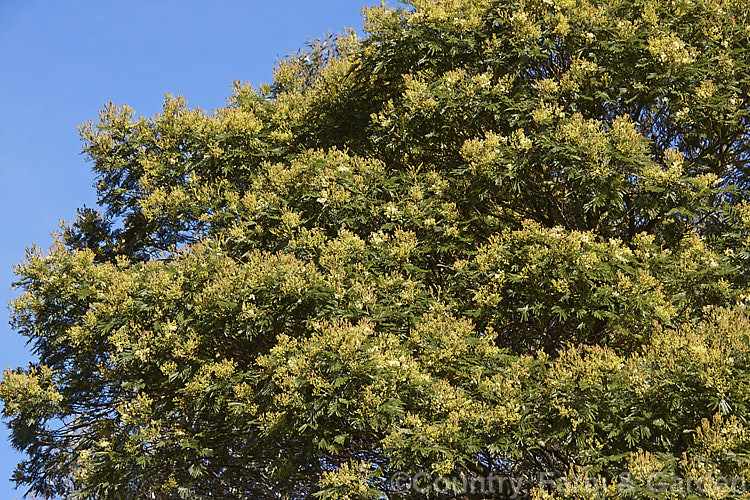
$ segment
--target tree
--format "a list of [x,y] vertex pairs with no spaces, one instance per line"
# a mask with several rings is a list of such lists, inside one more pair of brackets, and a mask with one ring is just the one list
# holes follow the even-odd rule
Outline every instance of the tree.
[[[677,496],[728,494],[727,486],[705,478],[749,478],[750,328],[747,317],[750,214],[748,191],[749,8],[743,0],[413,0],[400,9],[366,8],[365,38],[346,33],[318,43],[278,64],[273,83],[257,90],[237,82],[227,106],[211,113],[189,108],[182,98],[167,97],[161,114],[136,120],[130,107],[109,105],[80,131],[94,168],[102,212],[84,209],[47,252],[32,249],[17,271],[20,296],[11,306],[14,328],[29,339],[39,360],[27,368],[6,371],[0,391],[15,446],[26,453],[15,479],[41,496],[74,495],[83,498],[319,498],[493,497],[499,490],[464,488],[466,479],[502,476],[506,495],[519,486],[524,497],[658,497],[654,478],[689,478],[700,490],[665,482]],[[549,492],[539,480],[552,477],[569,486]]]

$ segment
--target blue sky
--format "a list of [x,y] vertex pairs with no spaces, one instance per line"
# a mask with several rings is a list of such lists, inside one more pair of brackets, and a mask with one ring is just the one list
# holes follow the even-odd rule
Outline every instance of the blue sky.
[[[303,46],[307,39],[347,27],[361,28],[361,4],[374,5],[380,1],[329,0],[322,2],[283,0],[272,2],[217,0],[213,1],[135,0],[129,2],[0,0],[0,215],[0,294],[4,304],[16,295],[10,288],[13,278],[12,266],[22,260],[27,246],[33,243],[45,248],[51,244],[51,232],[57,229],[60,219],[73,220],[78,206],[95,206],[94,178],[81,152],[76,125],[97,117],[98,110],[109,101],[132,106],[138,115],[149,116],[159,111],[165,92],[186,96],[191,106],[212,109],[224,105],[234,78],[256,84],[270,80],[272,67],[279,58]],[[26,365],[31,358],[23,338],[11,331],[7,321],[0,321],[0,368]],[[23,491],[15,491],[9,479],[20,456],[11,449],[4,425],[0,431],[0,498],[20,497]]]

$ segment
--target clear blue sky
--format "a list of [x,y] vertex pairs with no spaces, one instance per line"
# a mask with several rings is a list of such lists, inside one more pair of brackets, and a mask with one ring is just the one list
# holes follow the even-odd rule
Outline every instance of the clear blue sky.
[[[279,58],[303,46],[306,40],[348,26],[361,30],[360,6],[378,4],[380,0],[331,0],[316,2],[297,0],[261,1],[135,0],[127,2],[78,1],[0,0],[0,205],[0,291],[3,304],[16,295],[9,287],[14,278],[12,266],[22,260],[26,247],[33,243],[46,248],[51,244],[50,233],[57,229],[60,219],[71,220],[81,205],[94,206],[96,202],[92,173],[81,155],[76,126],[91,118],[109,101],[132,106],[138,115],[150,116],[159,110],[165,93],[182,94],[192,106],[210,109],[224,105],[234,78],[256,84],[270,80],[272,67]],[[6,321],[0,321],[0,368],[26,365],[31,358],[22,338],[11,330]],[[19,456],[10,447],[5,425],[0,430],[0,498],[21,497],[22,491],[15,491],[9,479]]]

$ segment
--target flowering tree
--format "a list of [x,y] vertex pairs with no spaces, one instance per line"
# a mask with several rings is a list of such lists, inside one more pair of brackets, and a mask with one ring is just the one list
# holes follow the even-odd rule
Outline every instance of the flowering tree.
[[[103,213],[84,209],[47,252],[32,250],[17,270],[20,296],[11,306],[15,330],[28,337],[38,358],[29,368],[6,371],[0,391],[15,446],[27,454],[15,477],[39,496],[68,495],[83,498],[321,498],[486,497],[517,492],[537,498],[652,497],[654,473],[680,478],[748,477],[750,330],[747,317],[750,210],[748,191],[749,10],[744,0],[413,0],[403,9],[367,8],[364,39],[347,33],[280,62],[273,83],[256,90],[238,83],[227,106],[211,113],[188,108],[183,98],[167,97],[162,114],[135,120],[131,108],[110,105],[80,132],[92,163]],[[567,478],[569,487],[552,492],[540,486],[539,478]],[[508,479],[469,492],[466,477]],[[728,495],[724,484],[703,481],[701,495]],[[594,479],[604,486],[593,493],[579,479]]]

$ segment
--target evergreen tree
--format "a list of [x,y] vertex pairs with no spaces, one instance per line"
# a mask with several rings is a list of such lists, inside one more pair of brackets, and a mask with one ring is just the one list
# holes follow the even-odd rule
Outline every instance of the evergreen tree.
[[[37,495],[85,498],[490,498],[514,493],[537,498],[687,498],[690,494],[715,498],[736,493],[712,478],[750,478],[750,324],[747,319],[749,226],[750,9],[744,0],[412,0],[404,8],[366,8],[364,39],[348,33],[315,43],[278,64],[273,83],[257,90],[238,82],[226,107],[207,113],[168,95],[161,114],[137,120],[129,107],[110,105],[80,130],[85,150],[93,165],[102,212],[83,209],[47,252],[32,249],[17,270],[20,297],[11,305],[13,327],[28,338],[38,359],[29,367],[5,372],[0,391],[14,446],[26,454],[15,479]],[[467,480],[493,476],[507,480],[478,487]],[[567,481],[565,489],[543,488],[549,478]]]

